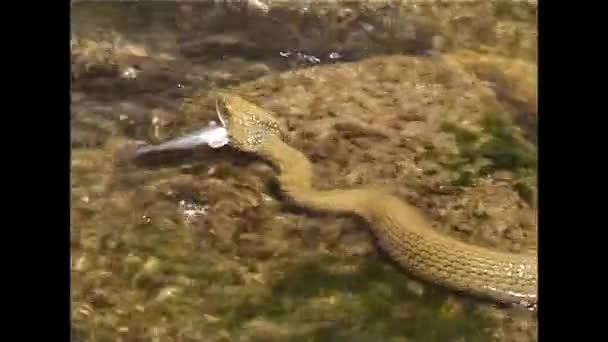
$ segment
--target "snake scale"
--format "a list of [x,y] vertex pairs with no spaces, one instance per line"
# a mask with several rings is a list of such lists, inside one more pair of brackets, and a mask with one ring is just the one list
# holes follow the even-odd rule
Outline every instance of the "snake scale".
[[304,153],[288,145],[284,132],[274,114],[234,94],[221,93],[218,100],[218,113],[230,136],[231,145],[238,150],[255,154],[275,165],[279,172],[277,179],[284,194],[300,206],[317,210],[350,213],[359,216],[368,222],[379,246],[404,269],[420,279],[449,289],[504,304],[520,304],[535,307],[537,303],[537,254],[503,252],[469,244],[445,235],[434,229],[422,212],[393,195],[375,189],[363,187],[350,189],[316,190],[313,185],[313,166]]

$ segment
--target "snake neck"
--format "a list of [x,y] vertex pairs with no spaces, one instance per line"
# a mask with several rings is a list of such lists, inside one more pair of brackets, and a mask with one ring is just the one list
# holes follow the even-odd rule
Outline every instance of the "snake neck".
[[354,214],[366,219],[370,219],[370,213],[366,208],[370,197],[369,190],[364,188],[352,189],[318,190],[313,187],[313,165],[303,153],[289,146],[279,139],[275,139],[257,152],[277,167],[279,171],[277,178],[282,192],[292,201],[299,206],[315,210],[315,211]]
[[386,212],[401,212],[409,221],[399,224],[407,224],[409,230],[423,231],[425,233],[434,231],[427,220],[419,210],[394,196],[370,187],[361,187],[349,189],[342,189],[320,190],[314,188],[313,183],[314,178],[313,165],[304,153],[289,146],[279,139],[271,139],[273,140],[258,151],[263,157],[275,165],[279,170],[278,179],[282,192],[298,205],[318,211],[354,214],[373,224],[387,216]]

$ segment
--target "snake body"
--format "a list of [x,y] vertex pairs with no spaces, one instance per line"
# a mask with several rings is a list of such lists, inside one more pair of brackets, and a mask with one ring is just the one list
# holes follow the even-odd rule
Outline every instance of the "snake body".
[[420,279],[449,289],[501,303],[535,306],[537,302],[537,259],[535,254],[503,252],[469,244],[443,234],[434,229],[422,212],[391,194],[364,187],[352,189],[317,190],[313,186],[313,166],[305,154],[289,145],[275,114],[252,103],[237,95],[222,93],[218,102],[218,113],[228,132],[232,146],[239,150],[253,153],[275,165],[279,171],[277,178],[282,191],[292,200],[301,206],[318,210],[351,213],[359,216],[367,221],[377,240],[379,246],[403,268]]

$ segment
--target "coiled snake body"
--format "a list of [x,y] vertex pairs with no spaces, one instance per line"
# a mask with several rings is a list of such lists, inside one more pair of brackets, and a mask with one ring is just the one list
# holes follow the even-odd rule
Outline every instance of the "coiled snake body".
[[218,113],[228,131],[233,147],[243,151],[253,153],[273,163],[279,170],[278,180],[283,192],[301,206],[319,210],[354,213],[368,222],[381,248],[400,265],[418,278],[450,289],[502,303],[535,306],[537,301],[537,259],[535,254],[522,254],[502,252],[468,244],[442,234],[432,228],[430,221],[417,209],[394,196],[374,189],[363,188],[321,191],[314,188],[312,184],[313,179],[312,164],[304,154],[288,145],[278,122],[272,113],[236,95],[230,94],[220,94]]

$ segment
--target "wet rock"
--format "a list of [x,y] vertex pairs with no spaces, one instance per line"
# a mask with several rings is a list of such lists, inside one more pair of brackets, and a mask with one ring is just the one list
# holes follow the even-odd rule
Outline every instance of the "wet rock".
[[[132,254],[128,254],[124,259],[124,263],[128,272],[131,273],[137,271],[135,270],[139,270],[143,261],[141,257]],[[150,267],[149,265],[148,268]]]
[[99,309],[107,308],[112,306],[115,304],[114,303],[109,293],[104,289],[93,289],[91,294],[90,295],[90,302],[93,307]]
[[411,280],[407,282],[406,287],[411,293],[418,297],[422,297],[424,294],[424,285],[418,282]]
[[72,148],[98,148],[103,146],[109,137],[109,133],[101,129],[94,127],[84,125],[79,127],[77,126],[73,129],[70,136]]
[[441,307],[440,309],[440,313],[444,316],[450,318],[454,317],[460,314],[464,308],[462,302],[459,300],[452,297],[448,297],[448,298],[445,302]]
[[288,327],[267,320],[261,319],[256,319],[247,323],[245,329],[247,329],[251,337],[251,340],[259,342],[268,341],[276,341],[279,339],[287,337],[289,335],[289,331]]
[[175,286],[166,286],[168,287],[164,287],[159,290],[157,295],[154,299],[155,302],[160,303],[164,302],[168,300],[169,300],[182,292],[182,288]]
[[147,275],[155,275],[162,271],[162,262],[157,258],[153,257],[149,257],[146,261],[142,268],[142,274]]
[[184,56],[199,62],[211,61],[220,58],[224,58],[228,56],[246,56],[255,59],[261,57],[262,51],[240,34],[233,34],[225,33],[223,34],[216,34],[208,36],[196,41],[192,41],[185,43],[180,46],[180,51]]
[[83,256],[78,257],[73,264],[72,269],[72,270],[77,272],[81,272],[85,271],[92,266],[90,261],[85,255],[81,255]]
[[415,137],[420,136],[428,129],[426,123],[418,121],[414,121],[412,122],[408,122],[405,126],[403,130],[404,137],[412,138]]

